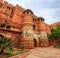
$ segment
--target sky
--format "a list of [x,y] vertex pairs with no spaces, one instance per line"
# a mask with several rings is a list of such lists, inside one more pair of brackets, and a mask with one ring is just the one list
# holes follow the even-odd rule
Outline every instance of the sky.
[[39,17],[43,17],[44,18],[46,23],[51,24],[56,22],[60,22],[60,0],[5,0],[3,1],[8,1],[10,3],[14,5],[18,4],[19,5],[26,9],[31,9],[34,13],[36,15]]

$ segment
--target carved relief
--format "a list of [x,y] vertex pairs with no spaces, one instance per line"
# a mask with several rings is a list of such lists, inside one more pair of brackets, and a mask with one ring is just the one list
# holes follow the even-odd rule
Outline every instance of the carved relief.
[[[24,37],[25,39],[29,40],[29,39],[32,39],[32,44],[31,44],[31,42],[29,41],[30,43],[29,43],[31,45],[33,44],[34,45],[34,41],[33,40],[34,38],[37,39],[37,41],[41,40],[40,44],[42,42],[42,43],[45,43],[48,42],[47,33],[45,33],[50,31],[50,27],[48,26],[49,25],[44,22],[44,19],[40,17],[39,20],[38,17],[36,15],[34,15],[34,13],[31,10],[28,9],[26,10],[19,6],[19,5],[14,6],[12,4],[8,4],[8,2],[5,1],[3,3],[2,0],[0,0],[0,17],[1,19],[0,19],[0,28],[2,27],[2,28],[5,28],[5,31],[3,31],[3,34],[4,32],[7,32],[8,35],[10,35],[10,34],[8,34],[8,32],[7,29],[9,29],[9,31],[12,34],[12,37],[15,37],[18,33],[20,37],[22,36],[22,38],[20,38],[24,40]],[[16,38],[16,40],[15,40],[15,38],[13,38],[14,40],[13,41],[16,42],[16,40],[19,38]],[[28,43],[25,40],[26,44]],[[8,22],[4,20],[8,20]],[[22,29],[22,33],[20,33]],[[2,22],[1,20],[3,20]],[[4,23],[3,25],[2,23]],[[35,31],[35,33],[33,33]],[[47,40],[45,41],[45,40]],[[47,27],[46,27],[47,26]],[[1,30],[0,30],[1,31]],[[15,34],[15,35],[14,34]],[[14,35],[14,36],[13,35]],[[24,44],[25,44],[25,43]],[[39,44],[39,43],[38,44]]]
[[32,28],[26,28],[21,31],[23,31],[22,36],[24,37],[28,36],[32,36],[33,38],[33,32]]
[[45,32],[41,32],[40,34],[40,38],[43,39],[47,39],[47,33]]

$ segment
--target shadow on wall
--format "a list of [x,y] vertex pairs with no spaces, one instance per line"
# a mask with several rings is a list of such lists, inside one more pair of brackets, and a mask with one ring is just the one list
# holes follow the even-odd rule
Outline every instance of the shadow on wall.
[[0,38],[1,36],[3,39],[4,36],[0,34]]
[[34,47],[37,47],[37,41],[34,37]]

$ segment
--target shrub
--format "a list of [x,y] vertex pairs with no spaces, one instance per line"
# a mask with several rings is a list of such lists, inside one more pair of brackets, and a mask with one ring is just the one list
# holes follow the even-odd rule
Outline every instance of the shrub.
[[25,47],[26,46],[22,45],[20,47],[22,51],[23,51],[23,50]]

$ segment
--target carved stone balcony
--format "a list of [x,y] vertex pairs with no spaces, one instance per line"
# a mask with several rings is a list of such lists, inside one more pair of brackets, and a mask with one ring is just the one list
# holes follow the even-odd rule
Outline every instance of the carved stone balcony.
[[20,32],[21,30],[21,25],[17,24],[13,22],[1,19],[0,20],[0,30],[3,30],[8,31],[6,30],[10,31],[15,32]]

